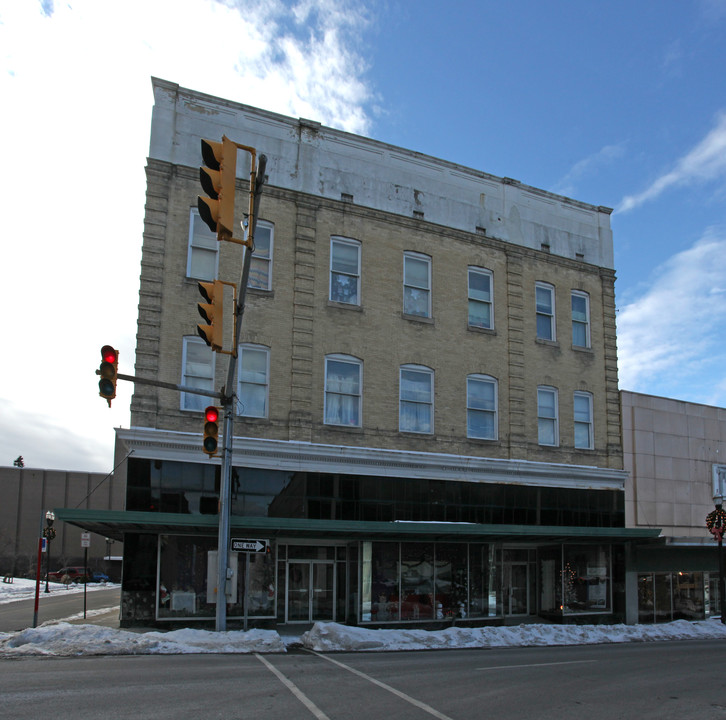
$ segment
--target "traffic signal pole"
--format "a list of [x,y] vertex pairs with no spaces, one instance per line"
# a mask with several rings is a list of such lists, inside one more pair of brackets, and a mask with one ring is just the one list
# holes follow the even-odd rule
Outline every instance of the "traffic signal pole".
[[[235,354],[230,356],[226,384],[222,390],[222,403],[224,410],[222,476],[220,486],[217,583],[217,597],[215,623],[215,631],[220,632],[226,631],[227,609],[227,585],[231,575],[229,560],[231,499],[232,446],[234,429],[235,375],[237,364],[237,355],[235,347]],[[235,337],[238,344],[240,338],[251,259],[254,248],[254,238],[262,189],[264,182],[266,166],[266,156],[261,154],[256,172],[254,166],[254,155],[250,183],[251,202],[245,241],[243,263],[237,301],[235,325]]]

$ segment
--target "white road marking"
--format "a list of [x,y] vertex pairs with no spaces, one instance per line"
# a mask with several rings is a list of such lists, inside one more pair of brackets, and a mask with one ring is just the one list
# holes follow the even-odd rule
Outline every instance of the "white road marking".
[[407,702],[423,710],[434,717],[440,720],[453,720],[448,716],[443,714],[426,704],[374,678],[362,672],[333,659],[330,657],[311,650],[307,651],[317,656],[352,673],[393,694]]
[[267,667],[308,709],[318,720],[330,720],[330,718],[311,701],[295,684],[279,671],[261,655],[255,653],[255,657]]
[[501,666],[494,666],[475,668],[478,670],[490,670],[513,669],[522,668],[543,667],[561,665],[590,663],[598,662],[595,660],[582,660],[578,661],[570,661],[556,662],[532,664],[511,665]]

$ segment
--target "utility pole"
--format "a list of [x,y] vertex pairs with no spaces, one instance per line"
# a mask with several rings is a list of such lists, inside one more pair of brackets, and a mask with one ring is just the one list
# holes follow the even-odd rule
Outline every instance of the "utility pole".
[[[219,632],[226,631],[227,609],[227,584],[233,571],[228,567],[229,557],[231,496],[232,451],[234,427],[235,376],[237,364],[237,348],[235,344],[235,353],[230,356],[226,384],[222,390],[222,403],[224,410],[223,442],[224,441],[222,474],[220,486],[217,585],[217,600],[215,622],[215,630]],[[250,210],[247,220],[246,237],[243,243],[244,249],[243,263],[237,299],[234,342],[238,343],[240,338],[251,259],[254,248],[254,238],[262,189],[264,182],[266,166],[266,155],[260,155],[259,166],[255,172],[255,157],[253,153],[250,183]]]
[[[214,351],[230,355],[226,383],[219,391],[211,391],[118,373],[118,350],[108,345],[101,349],[102,361],[96,374],[100,376],[99,395],[107,400],[109,407],[116,394],[116,381],[123,380],[219,399],[224,411],[222,469],[220,486],[219,509],[217,584],[215,631],[226,631],[228,584],[233,575],[229,562],[232,457],[234,431],[235,377],[242,322],[261,193],[264,184],[267,158],[261,154],[258,163],[256,150],[223,137],[222,143],[202,140],[202,154],[206,167],[200,167],[200,182],[208,197],[198,197],[198,209],[203,220],[217,236],[218,241],[228,241],[243,245],[243,260],[239,288],[234,301],[234,331],[230,339],[223,332],[228,326],[224,319],[229,319],[224,288],[233,284],[220,281],[200,284],[200,291],[207,302],[198,307],[207,324],[198,326],[200,335]],[[234,200],[236,177],[236,158],[238,148],[250,154],[249,207],[242,226],[244,239],[233,237]]]

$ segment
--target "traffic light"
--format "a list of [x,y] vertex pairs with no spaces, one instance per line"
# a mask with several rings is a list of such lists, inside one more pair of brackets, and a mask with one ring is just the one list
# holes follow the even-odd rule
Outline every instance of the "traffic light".
[[205,320],[206,325],[202,324],[197,326],[199,336],[215,351],[230,354],[234,352],[235,344],[236,286],[232,283],[217,280],[210,282],[198,282],[199,291],[206,302],[197,304],[200,316]]
[[205,422],[204,426],[203,447],[203,451],[210,456],[217,455],[219,428],[219,409],[214,406],[210,406],[205,409],[204,416]]
[[110,345],[104,345],[101,350],[102,360],[97,374],[100,375],[99,388],[99,395],[107,400],[109,407],[111,407],[111,401],[116,395],[116,388],[118,376],[118,358],[119,352]]
[[201,146],[203,160],[206,166],[200,167],[200,182],[208,197],[198,196],[198,208],[201,218],[213,232],[217,233],[218,240],[231,239],[233,232],[237,146],[224,135],[221,143],[202,139]]

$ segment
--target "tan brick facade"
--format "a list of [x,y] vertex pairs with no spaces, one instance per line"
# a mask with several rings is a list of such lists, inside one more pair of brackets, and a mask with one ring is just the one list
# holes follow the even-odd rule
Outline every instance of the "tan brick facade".
[[[266,419],[237,419],[235,435],[331,444],[621,468],[613,271],[579,260],[499,240],[482,233],[449,228],[428,221],[289,190],[270,183],[263,192],[261,218],[275,225],[271,291],[249,291],[241,341],[270,347],[269,413]],[[182,337],[196,334],[198,293],[196,280],[186,277],[190,211],[199,192],[197,169],[149,159],[136,366],[137,375],[174,383],[182,381]],[[362,427],[356,429],[323,424],[325,355],[336,353],[357,357],[363,366]],[[399,367],[404,364],[422,365],[434,371],[434,432],[430,436],[398,432]],[[201,413],[180,410],[179,393],[137,385],[132,404],[132,425],[201,433]],[[490,375],[498,381],[498,440],[491,441],[467,439],[466,378],[471,373]],[[329,301],[331,235],[354,239],[361,247],[360,307]],[[418,319],[403,315],[403,254],[409,250],[431,258],[432,318]],[[467,326],[467,267],[483,267],[493,272],[494,330],[478,330]],[[557,387],[559,402],[559,447],[542,447],[537,442],[537,386]],[[573,393],[579,390],[593,394],[594,450],[574,449]],[[556,341],[536,339],[535,282],[547,283],[555,288]],[[583,291],[589,296],[591,349],[572,348],[571,291]],[[237,283],[240,275],[242,248],[226,242],[220,249],[218,279]],[[228,359],[217,355],[216,389],[224,383]],[[238,180],[238,206],[245,203],[246,183]]]

